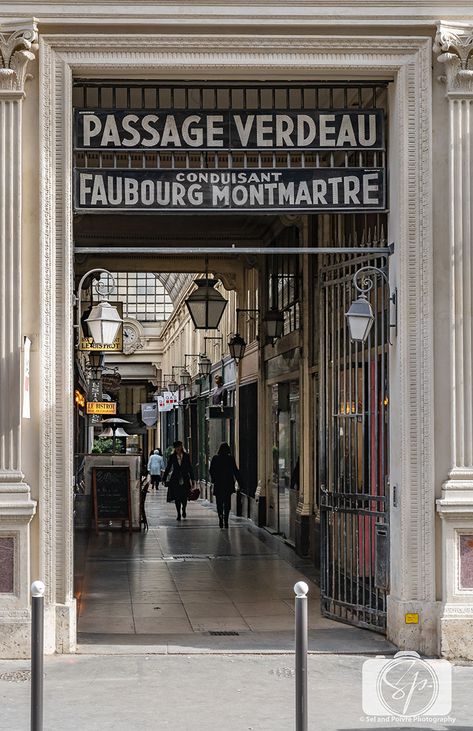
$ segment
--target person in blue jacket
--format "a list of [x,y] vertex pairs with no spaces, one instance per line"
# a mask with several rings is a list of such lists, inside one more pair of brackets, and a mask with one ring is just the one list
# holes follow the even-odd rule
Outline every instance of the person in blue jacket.
[[164,470],[165,466],[164,459],[159,449],[155,449],[153,453],[149,457],[147,468],[150,475],[151,481],[151,488],[159,489],[159,484],[161,480],[161,475]]

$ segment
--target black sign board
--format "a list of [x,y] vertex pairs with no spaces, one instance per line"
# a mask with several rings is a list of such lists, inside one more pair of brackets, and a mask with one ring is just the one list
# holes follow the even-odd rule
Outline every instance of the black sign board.
[[262,212],[282,211],[381,210],[385,208],[385,191],[384,168],[256,168],[250,169],[207,170],[119,169],[75,169],[75,211],[151,211],[192,213],[201,212],[245,211]]
[[128,521],[130,533],[132,529],[131,506],[130,473],[128,466],[97,466],[93,468],[93,480],[92,484],[95,525],[97,533],[99,521]]
[[170,150],[280,150],[384,150],[384,112],[379,109],[360,110],[346,109],[316,110],[181,110],[110,110],[74,109],[74,145],[76,150]]
[[206,415],[207,419],[230,419],[234,417],[234,406],[209,406],[206,410]]

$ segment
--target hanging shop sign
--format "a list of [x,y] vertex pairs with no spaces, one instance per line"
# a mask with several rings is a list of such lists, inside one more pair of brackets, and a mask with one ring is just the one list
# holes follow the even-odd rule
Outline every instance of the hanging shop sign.
[[158,404],[155,402],[148,403],[141,403],[141,419],[145,425],[149,427],[153,427],[157,423],[158,415]]
[[102,379],[91,379],[88,381],[87,396],[87,401],[102,401]]
[[102,386],[104,391],[110,394],[117,394],[120,388],[121,382],[121,377],[118,371],[102,373]]
[[99,414],[104,415],[116,415],[116,402],[92,402],[88,401],[86,407],[86,413],[89,414],[95,415]]
[[75,169],[75,209],[79,211],[152,211],[192,213],[199,212],[245,211],[262,212],[280,211],[381,210],[385,208],[385,173],[383,168],[293,168],[285,169],[254,169],[198,170],[158,169]]
[[77,150],[128,150],[132,149],[149,150],[236,150],[240,149],[311,150],[384,150],[384,113],[381,109],[361,110],[338,109],[334,110],[198,110],[194,111],[158,110],[106,110],[74,109],[74,145]]
[[157,403],[159,412],[164,412],[171,411],[174,407],[179,405],[179,396],[178,392],[172,392],[168,391],[158,397]]

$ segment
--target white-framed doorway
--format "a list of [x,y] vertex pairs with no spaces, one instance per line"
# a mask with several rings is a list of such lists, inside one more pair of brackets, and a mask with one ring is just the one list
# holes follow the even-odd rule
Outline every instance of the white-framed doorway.
[[[40,519],[40,566],[47,588],[46,648],[50,651],[68,652],[75,647],[72,542],[73,395],[72,299],[73,295],[72,179],[72,78],[112,77],[285,80],[382,78],[394,80],[390,124],[391,146],[389,188],[390,226],[388,239],[396,244],[389,268],[399,296],[398,338],[390,352],[392,403],[390,480],[410,488],[398,508],[392,511],[391,542],[397,548],[391,576],[391,592],[388,604],[388,637],[401,647],[405,641],[404,610],[422,606],[423,617],[435,618],[435,556],[433,446],[431,112],[431,42],[429,38],[409,37],[249,35],[162,35],[77,34],[45,35],[40,39],[41,259],[41,402],[46,405],[41,418]],[[435,622],[431,622],[432,631],[413,640],[420,651],[436,652]]]

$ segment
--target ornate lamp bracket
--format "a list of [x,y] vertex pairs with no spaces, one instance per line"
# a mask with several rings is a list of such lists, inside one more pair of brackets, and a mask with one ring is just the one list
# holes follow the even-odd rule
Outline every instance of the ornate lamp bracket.
[[[380,275],[384,280],[389,290],[389,301],[393,306],[394,310],[393,317],[389,316],[389,328],[394,328],[397,336],[397,288],[394,288],[391,292],[388,276],[385,268],[381,268],[373,266],[366,266],[357,270],[353,276],[353,285],[362,298],[367,299],[367,295],[374,287],[376,276]],[[391,337],[389,337],[389,344],[392,345]]]

